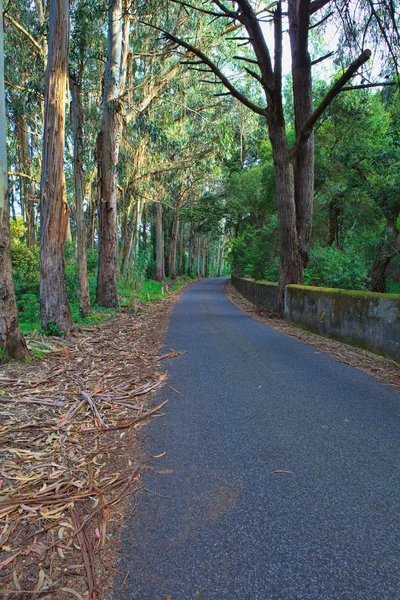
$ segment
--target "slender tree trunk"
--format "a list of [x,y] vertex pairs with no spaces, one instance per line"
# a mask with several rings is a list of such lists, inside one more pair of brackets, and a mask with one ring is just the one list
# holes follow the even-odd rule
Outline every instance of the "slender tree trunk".
[[66,334],[71,331],[71,315],[67,298],[65,271],[64,246],[68,223],[68,208],[66,200],[66,188],[64,170],[64,144],[65,106],[68,71],[69,15],[69,0],[50,0],[49,33],[49,47],[45,93],[45,114],[40,205],[41,224],[40,289],[41,320],[43,329],[47,330],[50,322],[54,322],[59,330]]
[[163,212],[162,205],[159,201],[155,205],[155,228],[156,250],[156,281],[161,282],[165,279],[164,260],[164,248],[163,225]]
[[209,277],[209,272],[210,254],[210,250],[208,245],[207,247],[206,245],[204,254],[205,260],[205,265],[204,269],[205,277]]
[[86,239],[84,219],[84,174],[82,161],[83,139],[83,115],[81,95],[81,91],[77,82],[73,77],[70,77],[70,86],[72,101],[72,123],[74,146],[73,156],[74,168],[75,201],[76,213],[77,258],[78,266],[79,288],[80,288],[79,305],[82,316],[86,316],[90,311],[90,298],[87,271],[86,246]]
[[[128,273],[129,266],[133,258],[133,264],[137,263],[139,247],[139,239],[140,227],[143,203],[140,198],[138,198],[135,207],[135,222],[134,223],[127,224],[127,237],[130,238],[125,240],[125,244],[123,262],[123,277],[126,278]],[[129,228],[130,230],[130,234],[128,234]]]
[[95,227],[96,219],[96,207],[95,203],[93,199],[93,193],[92,184],[90,184],[87,189],[87,202],[88,206],[87,211],[88,229],[87,234],[87,244],[90,249],[94,251],[95,245],[95,233],[96,225]]
[[216,257],[216,276],[219,277],[221,276],[220,263],[221,265],[221,237],[219,237],[218,240],[217,250]]
[[342,203],[340,197],[335,197],[329,204],[329,235],[328,239],[327,246],[332,246],[336,241],[336,245],[340,248],[339,220],[341,216],[343,211],[342,207]]
[[4,77],[3,10],[2,0],[0,0],[0,352],[0,359],[29,359],[29,353],[23,336],[18,326],[18,318],[15,294],[12,276],[12,268],[10,250],[10,219],[8,192],[7,158],[6,135],[6,123]]
[[194,251],[194,237],[192,229],[190,228],[189,234],[188,253],[188,275],[191,277],[193,274]]
[[172,279],[176,279],[176,262],[177,246],[179,223],[179,219],[178,214],[175,209],[173,212],[173,217],[171,229],[171,233],[169,242],[168,255],[168,274]]
[[222,241],[221,251],[220,255],[219,266],[219,276],[222,276],[224,272],[224,268],[225,262],[224,263],[225,253],[225,236],[224,234]]
[[400,233],[397,229],[396,224],[397,218],[388,222],[384,241],[378,254],[373,263],[371,274],[371,290],[375,292],[386,293],[386,273],[388,265],[392,259],[400,254]]
[[147,227],[148,229],[148,205],[147,201],[144,201],[144,206],[142,216],[143,214],[143,223],[142,234],[143,246],[145,250],[147,250],[148,236],[148,232]]
[[198,278],[201,277],[201,238],[199,234],[196,241],[197,245],[196,262],[196,275]]
[[114,307],[118,305],[117,283],[117,170],[119,143],[120,121],[120,108],[118,99],[119,87],[122,39],[122,0],[110,0],[109,5],[108,44],[107,59],[105,71],[102,122],[97,147],[97,153],[100,195],[98,209],[98,259],[97,300],[100,305],[106,307]]
[[185,228],[184,224],[181,224],[180,228],[179,245],[179,269],[178,271],[180,276],[183,276],[185,271],[185,263],[184,246],[184,242]]
[[[21,177],[21,189],[24,200],[27,230],[27,246],[33,246],[37,243],[35,209],[35,187],[31,179],[27,177]],[[30,177],[31,175],[31,156],[28,137],[27,124],[24,113],[18,117],[18,128],[17,126],[19,141],[20,169],[23,174]]]

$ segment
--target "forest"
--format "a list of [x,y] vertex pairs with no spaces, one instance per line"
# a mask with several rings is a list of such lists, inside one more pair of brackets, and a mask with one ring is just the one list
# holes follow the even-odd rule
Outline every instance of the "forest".
[[69,335],[74,323],[93,322],[116,308],[157,297],[186,279],[236,274],[262,280],[311,285],[400,294],[400,169],[399,12],[396,0],[280,0],[267,3],[252,0],[191,2],[172,0],[133,2],[126,0],[6,0],[0,7],[2,14],[0,73],[0,346],[1,358],[30,358],[24,336],[35,329],[53,335]]

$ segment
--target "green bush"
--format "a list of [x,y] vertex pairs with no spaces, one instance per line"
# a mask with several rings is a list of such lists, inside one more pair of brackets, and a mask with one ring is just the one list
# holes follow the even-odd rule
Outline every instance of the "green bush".
[[359,290],[366,289],[368,281],[368,265],[366,260],[362,253],[358,253],[355,248],[350,247],[345,250],[341,250],[334,246],[320,247],[322,246],[314,246],[310,252],[309,262],[304,274],[304,284],[309,285]]

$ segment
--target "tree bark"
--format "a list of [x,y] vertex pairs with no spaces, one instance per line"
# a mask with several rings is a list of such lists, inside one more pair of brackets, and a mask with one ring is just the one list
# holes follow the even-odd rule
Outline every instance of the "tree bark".
[[188,254],[188,275],[191,277],[193,274],[194,268],[193,270],[194,262],[194,235],[192,230],[191,227],[189,233]]
[[300,256],[297,232],[293,166],[289,159],[289,155],[284,127],[270,125],[270,138],[273,151],[273,156],[276,178],[276,193],[279,217],[278,222],[280,253],[280,277],[279,282],[281,291],[283,296],[285,286],[289,284],[298,284],[303,282],[303,262]]
[[7,158],[6,135],[6,117],[5,108],[3,34],[3,9],[2,0],[0,0],[0,359],[26,359],[30,357],[24,338],[18,326],[18,317],[15,294],[12,276],[12,268],[10,250],[10,225],[9,220],[10,216],[8,192]]
[[70,332],[72,324],[66,289],[64,247],[68,223],[68,208],[66,200],[66,188],[64,170],[64,142],[65,110],[68,70],[69,16],[69,0],[50,0],[48,59],[45,92],[45,115],[40,202],[41,243],[40,264],[40,302],[42,328],[47,331],[50,323],[54,322],[59,330],[66,335]]
[[119,91],[122,39],[122,0],[110,0],[109,5],[108,38],[108,47],[105,71],[103,101],[102,122],[97,145],[97,153],[99,184],[98,224],[98,255],[97,302],[104,307],[114,307],[118,306],[117,281],[117,171],[120,125],[120,104],[118,98]]
[[179,245],[179,267],[178,271],[180,276],[183,276],[185,271],[185,257],[184,252],[185,228],[184,224],[181,224],[180,228]]
[[[313,112],[311,60],[308,50],[308,36],[310,20],[310,0],[288,0],[289,30],[292,64],[292,77],[296,138],[300,136],[301,131]],[[307,265],[311,233],[314,185],[314,136],[312,132],[296,157],[294,174],[295,192],[296,220],[299,251],[304,267]]]
[[386,293],[386,272],[390,262],[394,257],[400,255],[400,233],[397,229],[396,224],[397,219],[388,222],[384,241],[378,255],[373,263],[371,273],[371,291],[375,292]]
[[168,265],[169,267],[168,274],[172,279],[176,279],[176,263],[177,247],[179,224],[179,219],[178,214],[175,209],[173,212],[173,217],[171,229],[171,233],[169,242],[168,255]]
[[201,238],[198,234],[196,242],[197,246],[196,251],[196,275],[198,278],[201,277]]
[[163,226],[163,211],[161,203],[157,202],[155,205],[155,228],[156,250],[156,281],[161,282],[165,279],[164,260],[164,249]]
[[23,112],[18,119],[19,154],[20,162],[20,172],[30,177],[21,177],[21,190],[24,201],[25,213],[27,229],[27,245],[31,247],[37,244],[37,237],[35,211],[35,202],[36,194],[34,184],[30,178],[31,174],[31,152],[30,152],[26,118]]
[[82,159],[83,141],[83,115],[81,95],[81,91],[78,82],[72,77],[70,77],[72,124],[74,148],[73,153],[76,218],[77,253],[78,271],[80,293],[79,300],[79,305],[82,316],[87,316],[90,311],[90,298],[87,271],[86,246],[86,237],[84,219],[84,205],[83,207],[85,185]]

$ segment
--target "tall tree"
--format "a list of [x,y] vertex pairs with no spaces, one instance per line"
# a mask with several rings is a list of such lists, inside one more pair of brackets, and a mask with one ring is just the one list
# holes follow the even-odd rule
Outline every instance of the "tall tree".
[[73,151],[74,173],[75,207],[76,211],[76,232],[77,254],[79,285],[80,292],[79,297],[79,305],[82,316],[87,316],[90,311],[90,300],[87,269],[86,244],[86,236],[84,220],[84,194],[85,184],[82,155],[83,151],[83,113],[81,91],[82,69],[81,69],[77,79],[70,75],[72,125],[74,145]]
[[1,358],[11,358],[22,359],[29,358],[29,353],[23,336],[18,326],[17,309],[12,274],[12,269],[10,251],[10,236],[7,161],[6,130],[5,95],[4,84],[3,4],[0,0],[0,340]]
[[68,224],[68,207],[66,197],[66,187],[64,167],[65,107],[68,78],[69,20],[69,0],[50,0],[48,55],[45,90],[45,119],[44,124],[40,208],[41,251],[40,256],[40,294],[41,320],[43,329],[47,331],[50,325],[55,323],[58,329],[65,334],[69,334],[72,323],[66,288],[64,248]]
[[117,170],[121,121],[121,108],[119,98],[124,86],[126,74],[126,61],[129,43],[129,21],[127,13],[123,19],[122,8],[122,0],[110,0],[108,12],[108,43],[104,82],[102,118],[101,129],[98,137],[97,148],[97,156],[99,176],[98,233],[98,261],[97,300],[100,305],[106,307],[113,307],[118,305],[117,281]]
[[[184,61],[194,69],[205,70],[213,77],[208,83],[222,83],[231,95],[265,119],[272,148],[276,177],[276,195],[279,219],[280,259],[280,278],[281,290],[287,283],[302,283],[304,267],[306,263],[310,238],[313,192],[313,130],[316,122],[343,87],[357,72],[370,56],[370,50],[363,50],[330,88],[318,107],[312,108],[311,62],[308,47],[308,33],[310,26],[310,18],[325,6],[330,0],[289,0],[287,13],[283,14],[281,0],[258,12],[251,0],[238,0],[227,5],[219,0],[212,0],[208,6],[197,7],[183,1],[176,0],[180,4],[216,19],[226,20],[231,25],[224,30],[226,36],[238,31],[236,38],[240,46],[246,45],[253,50],[231,58],[231,71],[239,71],[238,64],[248,64],[243,68],[261,87],[267,106],[255,100],[223,70],[212,57],[212,52],[193,44],[167,31],[162,30],[166,39],[184,48],[196,58]],[[283,26],[287,14],[292,54],[292,67],[296,130],[296,139],[294,145],[289,146],[283,105],[282,78]],[[274,41],[272,50],[268,45],[262,27],[264,20],[272,20]]]

